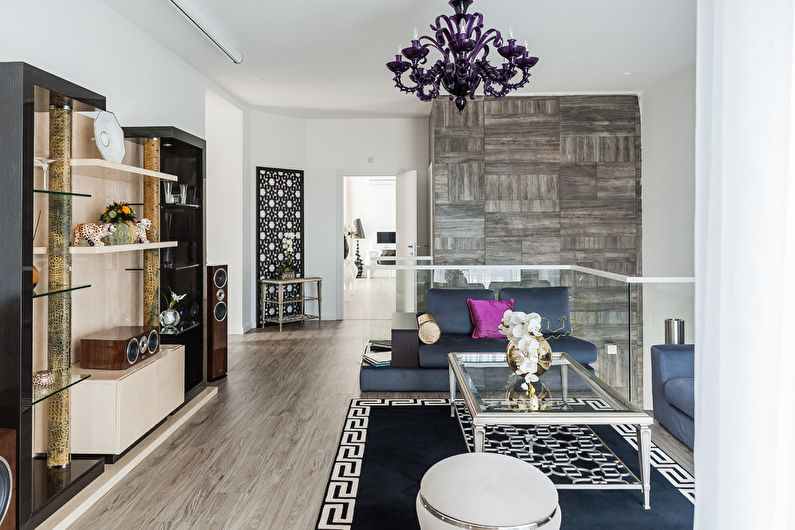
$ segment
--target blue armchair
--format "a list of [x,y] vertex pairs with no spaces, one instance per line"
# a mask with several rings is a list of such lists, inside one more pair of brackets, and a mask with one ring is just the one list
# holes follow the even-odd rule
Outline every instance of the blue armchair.
[[652,373],[652,388],[654,417],[670,432],[691,449],[694,445],[694,421],[695,417],[694,380],[694,345],[658,345],[651,348]]

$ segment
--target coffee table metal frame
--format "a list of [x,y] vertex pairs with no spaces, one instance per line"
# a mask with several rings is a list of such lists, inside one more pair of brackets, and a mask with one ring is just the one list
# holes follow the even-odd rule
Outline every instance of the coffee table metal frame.
[[644,508],[650,509],[650,459],[651,437],[650,427],[653,423],[653,418],[629,402],[608,385],[596,377],[566,353],[554,352],[552,366],[560,366],[561,386],[564,401],[568,399],[568,373],[570,369],[587,382],[593,392],[621,405],[622,410],[595,410],[591,412],[543,411],[525,411],[503,412],[482,410],[473,389],[467,382],[466,377],[458,363],[460,358],[463,362],[471,362],[482,368],[503,367],[508,371],[504,352],[486,353],[448,353],[451,411],[451,418],[456,416],[454,403],[456,396],[456,387],[460,388],[464,403],[471,416],[474,434],[474,452],[484,451],[486,426],[505,425],[523,426],[530,425],[635,425],[641,478],[638,484],[619,484],[591,485],[567,484],[555,485],[560,489],[640,489],[643,494]]

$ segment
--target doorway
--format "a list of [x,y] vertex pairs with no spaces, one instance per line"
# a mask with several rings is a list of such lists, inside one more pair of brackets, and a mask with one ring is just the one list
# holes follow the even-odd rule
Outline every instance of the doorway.
[[[343,224],[349,230],[357,233],[347,239],[348,252],[343,269],[344,319],[365,320],[378,320],[391,319],[395,297],[393,271],[365,271],[364,266],[378,262],[381,256],[396,255],[396,176],[388,176],[346,176],[343,180]],[[374,298],[382,303],[372,304]]]

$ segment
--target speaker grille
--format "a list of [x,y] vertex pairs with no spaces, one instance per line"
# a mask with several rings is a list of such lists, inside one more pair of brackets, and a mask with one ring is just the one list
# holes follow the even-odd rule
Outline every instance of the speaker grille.
[[2,523],[8,512],[10,505],[11,498],[13,490],[13,478],[11,473],[11,469],[8,462],[4,458],[0,456],[0,523]]
[[153,330],[149,333],[148,340],[148,350],[150,354],[154,353],[158,350],[159,346],[159,341],[160,339],[157,330]]
[[140,353],[140,349],[139,342],[135,337],[128,342],[126,350],[126,357],[129,364],[134,364],[138,359]]
[[225,269],[220,268],[215,271],[213,277],[213,281],[216,288],[222,288],[226,286],[227,280],[227,273]]
[[216,321],[221,322],[225,320],[227,316],[227,307],[224,302],[220,302],[214,307],[213,314]]

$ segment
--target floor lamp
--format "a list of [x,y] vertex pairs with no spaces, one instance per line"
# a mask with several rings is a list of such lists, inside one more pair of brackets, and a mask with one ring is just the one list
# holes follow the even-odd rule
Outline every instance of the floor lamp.
[[365,234],[362,222],[360,218],[356,218],[353,222],[355,233],[354,237],[356,240],[356,254],[355,264],[357,268],[357,278],[361,278],[363,274],[363,263],[361,259],[360,252],[360,240],[365,239]]

